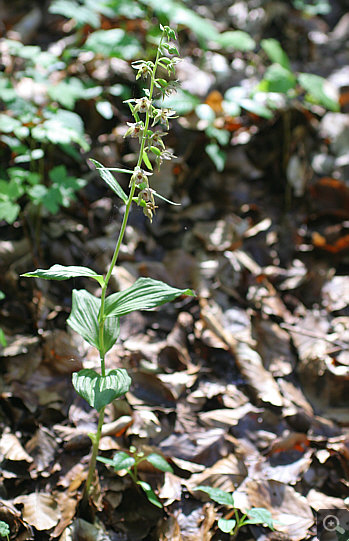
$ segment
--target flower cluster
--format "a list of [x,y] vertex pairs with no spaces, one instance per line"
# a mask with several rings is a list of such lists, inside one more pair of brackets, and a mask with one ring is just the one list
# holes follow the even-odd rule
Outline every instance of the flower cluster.
[[[166,71],[170,75],[175,73],[175,66],[179,60],[178,55],[178,50],[171,40],[177,39],[175,33],[169,26],[161,27],[162,34],[155,62],[142,60],[133,63],[132,67],[137,70],[136,79],[145,79],[150,78],[150,87],[144,90],[144,96],[140,98],[133,98],[125,101],[129,106],[135,122],[127,122],[128,129],[123,137],[139,138],[140,149],[138,162],[131,176],[130,185],[139,192],[135,198],[136,203],[143,208],[143,212],[151,222],[156,208],[154,197],[157,193],[149,187],[148,177],[153,173],[145,171],[142,167],[143,162],[147,169],[153,170],[152,162],[153,160],[159,169],[164,160],[170,160],[175,157],[171,150],[166,148],[163,139],[168,133],[159,129],[151,129],[158,125],[163,125],[167,131],[169,127],[169,119],[177,118],[176,111],[167,108],[155,106],[153,102],[153,93],[156,88],[163,97],[173,89],[178,82],[172,82],[156,76],[159,67]],[[146,116],[142,120],[141,114]]]

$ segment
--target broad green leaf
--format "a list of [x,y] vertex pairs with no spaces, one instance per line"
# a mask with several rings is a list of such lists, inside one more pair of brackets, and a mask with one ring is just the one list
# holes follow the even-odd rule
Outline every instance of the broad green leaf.
[[306,99],[311,102],[319,104],[332,111],[338,112],[340,108],[337,97],[335,95],[335,91],[328,81],[322,77],[313,74],[301,73],[298,77],[299,84],[308,92]]
[[201,120],[205,120],[209,122],[213,122],[215,120],[216,116],[215,112],[213,110],[209,105],[205,103],[200,103],[202,104],[197,105],[195,109],[196,114]]
[[288,57],[284,50],[283,50],[279,41],[270,37],[269,39],[262,39],[260,43],[262,48],[268,56],[270,60],[274,63],[278,63],[283,67],[288,70],[290,70],[290,62]]
[[114,454],[113,459],[107,459],[103,457],[97,457],[99,461],[112,466],[116,472],[117,471],[124,469],[128,469],[132,467],[135,463],[135,459],[123,451],[119,451]]
[[[98,316],[101,304],[101,300],[85,290],[73,290],[72,297],[72,310],[67,322],[72,329],[79,334],[90,344],[100,350]],[[118,319],[113,317],[105,321],[104,326],[104,339],[103,348],[104,352],[109,351],[116,341],[120,332]]]
[[226,153],[220,148],[218,144],[214,143],[213,143],[206,145],[205,149],[208,155],[211,159],[215,165],[217,171],[223,171],[225,166],[226,158]]
[[98,171],[102,179],[126,204],[128,198],[127,196],[115,178],[110,172],[110,170],[106,168],[101,164],[97,161],[93,159],[89,160],[94,164]]
[[222,518],[218,520],[218,526],[221,531],[228,534],[232,532],[236,524],[236,520],[234,519],[224,519]]
[[10,535],[10,529],[7,523],[3,521],[0,521],[0,536],[5,537]]
[[163,304],[171,301],[182,295],[194,296],[194,292],[189,289],[178,289],[168,285],[163,282],[147,278],[139,278],[132,286],[120,292],[113,294],[106,298],[105,307],[105,315],[108,317],[122,316],[137,310],[150,310]]
[[209,486],[200,485],[195,488],[195,490],[199,490],[208,494],[212,500],[222,505],[230,506],[234,506],[234,502],[233,495],[234,494],[226,492],[218,488],[211,487]]
[[94,279],[98,281],[101,286],[103,286],[104,282],[103,276],[98,274],[90,268],[79,266],[64,266],[56,264],[46,270],[44,269],[38,269],[32,272],[28,272],[20,276],[41,278],[51,280],[66,280],[71,278],[82,277],[89,277]]
[[208,137],[216,139],[216,140],[219,144],[223,146],[228,144],[231,137],[231,134],[227,130],[216,128],[215,126],[211,125],[206,128],[205,132]]
[[96,109],[100,115],[104,118],[108,120],[113,118],[114,115],[112,106],[110,102],[108,101],[98,101],[96,104]]
[[0,114],[0,132],[6,133],[10,133],[14,131],[14,129],[15,129],[21,126],[21,124],[19,120],[15,118],[13,118],[5,114]]
[[85,49],[90,50],[105,57],[117,57],[122,58],[125,60],[134,60],[140,51],[140,42],[134,36],[127,34],[122,28],[113,28],[115,29],[103,30],[98,30],[90,34],[87,39],[84,46]]
[[264,508],[254,508],[252,509],[247,511],[248,519],[244,520],[244,524],[267,524],[267,525],[270,529],[274,530],[274,524],[272,518],[271,512],[268,510]]
[[240,30],[234,31],[227,31],[222,33],[216,38],[213,40],[216,42],[222,47],[229,50],[231,49],[241,51],[250,51],[255,48],[256,44],[252,37],[247,33]]
[[16,203],[14,203],[10,201],[0,201],[0,220],[4,220],[9,224],[13,224],[20,212],[20,206]]
[[77,393],[88,402],[91,407],[95,408],[98,412],[104,407],[123,395],[128,391],[131,384],[131,379],[128,375],[126,369],[114,369],[109,371],[106,376],[103,377],[92,369],[83,369],[77,373],[73,373],[72,378],[73,385]]
[[177,92],[166,97],[164,99],[161,103],[163,107],[175,110],[178,115],[184,115],[191,112],[202,102],[198,97],[185,90],[178,89]]
[[293,89],[296,85],[296,78],[293,73],[279,64],[275,63],[268,67],[261,82],[259,86],[264,90],[268,92],[274,92],[287,93],[289,89]]
[[61,15],[76,22],[76,26],[82,26],[86,24],[90,25],[96,29],[100,24],[100,19],[98,13],[90,7],[79,4],[76,0],[54,0],[54,2],[50,5],[49,10],[52,13]]
[[137,483],[143,490],[145,493],[149,502],[158,507],[161,508],[163,507],[161,503],[158,499],[151,487],[147,482],[141,481],[137,481]]
[[273,115],[272,111],[265,106],[259,103],[254,100],[247,98],[245,98],[240,100],[240,104],[242,108],[259,116],[264,118],[269,119],[273,117]]
[[151,453],[146,457],[146,461],[153,465],[155,468],[161,471],[165,472],[169,472],[173,473],[173,469],[172,468],[164,458],[160,455],[155,453]]
[[2,300],[6,297],[5,296],[4,292],[0,290],[0,300]]

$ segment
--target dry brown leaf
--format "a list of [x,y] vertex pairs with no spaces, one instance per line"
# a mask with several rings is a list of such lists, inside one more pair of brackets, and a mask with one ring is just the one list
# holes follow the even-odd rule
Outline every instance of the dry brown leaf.
[[[42,472],[43,476],[46,469],[47,470],[54,458],[56,450],[58,445],[54,436],[48,430],[41,426],[36,432],[32,438],[28,441],[26,445],[26,449],[34,459],[35,469],[38,472]],[[46,470],[46,476],[51,474]]]
[[28,495],[18,496],[14,501],[15,504],[23,504],[22,515],[23,519],[38,530],[49,530],[57,525],[61,515],[60,510],[56,501],[50,494],[36,492]]
[[284,402],[277,383],[272,375],[264,368],[262,360],[259,354],[247,344],[239,342],[236,346],[236,358],[239,369],[260,402],[265,403],[270,403],[271,405],[281,407]]
[[183,539],[177,519],[173,516],[169,516],[164,518],[159,522],[158,528],[159,536],[159,541],[183,541]]
[[206,468],[203,472],[192,475],[189,480],[185,481],[187,488],[192,491],[199,485],[207,485],[224,490],[228,492],[233,492],[238,485],[240,485],[247,474],[247,470],[245,464],[234,455],[236,454],[230,454],[229,456],[222,459],[215,463],[212,467]]
[[320,509],[348,509],[348,506],[343,499],[334,497],[333,496],[329,496],[312,488],[308,493],[306,497],[308,502],[312,508],[317,511]]
[[25,451],[17,437],[13,434],[8,433],[4,433],[1,438],[0,443],[0,452],[3,456],[6,459],[14,461],[25,461],[29,463],[33,462],[33,458]]
[[255,407],[252,404],[248,403],[239,407],[232,409],[227,408],[214,410],[210,410],[206,412],[199,413],[199,417],[200,421],[209,426],[213,426],[223,428],[228,428],[236,425],[243,416],[250,412],[258,413],[262,411],[262,410]]

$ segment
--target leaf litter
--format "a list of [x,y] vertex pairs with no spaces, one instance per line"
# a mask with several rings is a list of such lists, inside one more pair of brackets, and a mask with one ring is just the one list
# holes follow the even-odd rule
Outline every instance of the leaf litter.
[[[348,114],[343,109],[334,128],[328,112],[319,123],[314,115],[308,125],[306,111],[291,112],[292,151],[299,171],[309,171],[298,134],[311,149],[315,182],[293,188],[304,197],[287,200],[289,187],[283,183],[280,123],[258,119],[251,114],[237,119],[221,118],[223,84],[207,68],[200,73],[207,87],[204,92],[190,70],[181,77],[233,135],[234,146],[227,148],[226,170],[220,174],[202,153],[198,121],[190,114],[181,121],[176,153],[183,156],[167,174],[165,196],[182,202],[182,208],[160,206],[155,223],[149,229],[136,210],[127,232],[127,243],[113,281],[114,290],[129,288],[139,276],[163,279],[181,288],[195,288],[198,299],[180,300],[158,312],[125,316],[120,341],[107,355],[108,368],[127,367],[134,381],[125,401],[108,406],[100,451],[106,458],[131,446],[159,453],[173,466],[174,473],[142,469],[140,477],[154,488],[166,507],[160,512],[121,474],[117,475],[100,463],[100,486],[96,487],[93,504],[95,517],[78,517],[90,446],[88,433],[95,429],[96,415],[73,391],[70,374],[82,367],[93,370],[97,363],[95,349],[85,347],[65,325],[69,284],[61,294],[36,283],[33,291],[19,280],[31,248],[28,236],[14,236],[5,225],[0,246],[2,276],[1,289],[10,292],[2,302],[0,316],[9,343],[2,350],[0,393],[0,450],[1,466],[0,519],[7,522],[15,539],[62,539],[191,541],[217,539],[216,520],[223,510],[200,498],[194,488],[203,484],[233,492],[235,505],[242,511],[255,507],[267,507],[275,521],[276,537],[257,525],[250,530],[255,539],[286,539],[300,541],[315,536],[315,512],[322,508],[343,509],[348,506],[348,322],[349,281],[345,271],[347,262],[348,200],[343,144]],[[77,256],[80,265],[89,267],[94,260],[102,275],[113,242],[114,224],[105,222],[114,204],[109,195],[94,187],[74,209],[75,215],[60,213],[53,224],[43,221],[44,268],[53,264],[58,248],[61,265],[73,264]],[[117,129],[111,138],[99,137],[101,161],[118,161],[126,150]],[[111,62],[93,64],[100,80],[108,80]],[[217,8],[219,24],[225,24],[223,11],[207,2],[205,9],[210,17]],[[272,24],[277,17],[270,5],[263,24]],[[238,6],[229,7],[230,16],[239,28]],[[335,169],[326,172],[321,151]],[[302,20],[293,13],[287,29]],[[208,52],[212,64],[224,55]],[[245,3],[250,23],[254,7]],[[320,17],[312,22],[322,32]],[[192,52],[190,42],[185,50],[189,58]],[[98,122],[91,112],[90,125]],[[288,168],[289,183],[294,178]]]

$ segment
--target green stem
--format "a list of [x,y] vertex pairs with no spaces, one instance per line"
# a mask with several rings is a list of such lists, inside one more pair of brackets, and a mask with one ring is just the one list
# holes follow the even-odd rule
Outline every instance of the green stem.
[[98,422],[97,431],[92,440],[92,452],[90,460],[89,469],[87,478],[84,490],[83,500],[87,501],[94,476],[97,456],[98,454],[99,444],[101,436],[104,419],[105,407],[99,412],[99,418]]
[[[101,370],[102,377],[106,376],[105,365],[104,326],[105,320],[105,302],[108,285],[114,268],[117,261],[124,236],[133,199],[136,188],[136,185],[133,181],[126,204],[125,212],[113,256],[102,288],[101,299],[101,305],[98,317],[99,331],[99,347]],[[84,501],[87,502],[96,467],[96,463],[104,418],[105,408],[99,412],[99,417],[97,431],[93,438],[92,452],[89,465],[89,469],[84,492]],[[147,137],[147,132],[150,120],[150,112],[146,111],[145,128],[142,137],[140,149],[137,164],[139,168],[143,159],[143,154]],[[154,89],[154,82],[158,63],[160,55],[160,49],[164,35],[163,33],[160,42],[156,59],[151,77],[151,81],[149,93],[149,100],[151,101]]]

